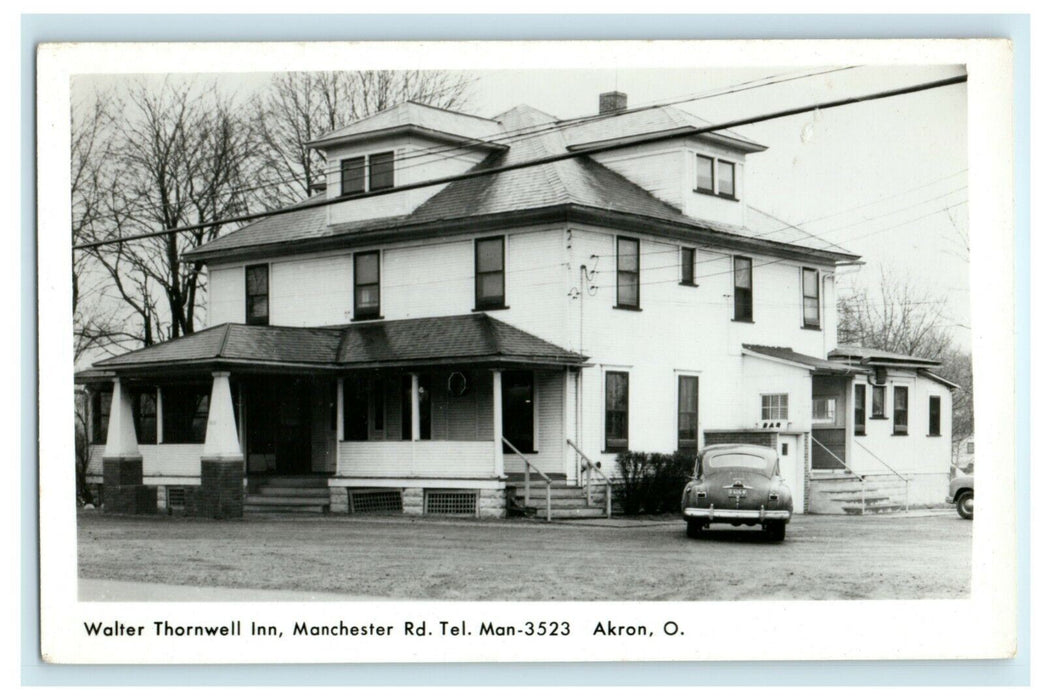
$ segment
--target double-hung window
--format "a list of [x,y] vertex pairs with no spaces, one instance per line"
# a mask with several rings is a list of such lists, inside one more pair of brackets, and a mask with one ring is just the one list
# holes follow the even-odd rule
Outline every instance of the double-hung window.
[[628,373],[617,371],[606,371],[605,376],[605,452],[622,452],[628,450],[629,377]]
[[92,441],[95,444],[105,444],[107,440],[108,425],[113,393],[112,389],[108,389],[103,391],[96,391],[91,394],[91,407]]
[[752,261],[750,257],[734,256],[734,321],[740,321],[753,322],[753,295],[752,272]]
[[394,152],[387,152],[377,153],[369,156],[369,190],[373,191],[392,188],[394,185]]
[[144,389],[134,393],[133,397],[134,409],[134,422],[138,444],[157,444],[157,393],[155,389]]
[[341,195],[357,194],[365,191],[365,173],[366,161],[365,157],[357,157],[341,160]]
[[886,418],[885,411],[885,405],[886,395],[884,386],[874,386],[872,390],[872,411],[871,416],[872,418],[881,419]]
[[736,163],[711,156],[696,154],[696,192],[713,195],[732,200],[737,199],[737,168]]
[[928,436],[941,436],[941,396],[934,395],[929,397],[929,427]]
[[854,387],[854,433],[857,435],[866,435],[866,384],[856,384]]
[[251,325],[267,325],[269,321],[269,268],[267,264],[247,266],[245,270],[246,324]]
[[696,257],[694,248],[683,247],[680,249],[681,257],[681,267],[680,284],[690,286],[696,286],[695,279],[695,261]]
[[718,160],[717,165],[717,195],[734,199],[736,194],[735,185],[735,164],[727,161]]
[[893,400],[893,434],[898,435],[908,435],[908,388],[904,386],[895,386]]
[[804,328],[820,330],[820,298],[819,271],[811,268],[802,268],[803,321]]
[[163,408],[163,438],[165,443],[180,444],[201,444],[205,441],[209,407],[210,388],[205,386],[176,384],[164,387],[162,396]]
[[697,155],[697,191],[712,194],[714,193],[714,159],[710,157],[701,155]]
[[379,318],[380,314],[380,251],[375,251],[354,254],[354,320]]
[[617,237],[617,308],[631,309],[636,310],[640,308],[640,243],[636,238]]
[[678,450],[693,451],[698,450],[698,376],[678,376]]
[[475,240],[475,306],[476,310],[505,308],[505,240],[503,236]]

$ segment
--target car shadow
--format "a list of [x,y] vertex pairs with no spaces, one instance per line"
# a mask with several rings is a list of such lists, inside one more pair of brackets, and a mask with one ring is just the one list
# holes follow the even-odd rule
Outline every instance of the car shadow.
[[[727,526],[713,526],[702,530],[700,536],[692,539],[699,540],[740,543],[755,543],[775,545],[781,543],[774,541],[769,541],[764,531],[759,527],[735,527]],[[682,536],[687,537],[683,530]]]

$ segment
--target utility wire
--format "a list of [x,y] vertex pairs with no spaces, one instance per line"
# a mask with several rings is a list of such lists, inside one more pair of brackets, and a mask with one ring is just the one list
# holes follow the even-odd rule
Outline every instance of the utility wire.
[[[657,143],[678,138],[677,133],[651,135],[627,140],[621,143],[611,143],[554,154],[517,163],[475,170],[456,175],[426,180],[377,191],[338,196],[318,202],[308,202],[262,213],[233,216],[204,223],[170,228],[164,230],[105,240],[82,243],[72,246],[74,250],[196,230],[203,228],[248,221],[280,214],[294,213],[340,203],[424,188],[560,162],[571,159],[641,145]],[[685,134],[692,136],[818,111],[910,94],[965,83],[968,76],[964,75],[848,98],[772,112],[692,129]]]

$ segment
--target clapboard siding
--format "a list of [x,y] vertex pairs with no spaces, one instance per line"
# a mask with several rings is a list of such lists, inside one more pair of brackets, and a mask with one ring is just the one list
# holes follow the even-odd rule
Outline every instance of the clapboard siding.
[[442,477],[449,478],[490,477],[495,475],[493,441],[426,441],[340,442],[338,452],[337,477]]
[[271,325],[304,326],[330,325],[348,322],[351,317],[352,263],[351,256],[339,255],[277,262],[272,262],[270,270],[270,320]]
[[244,267],[240,265],[227,267],[210,267],[208,273],[208,314],[207,323],[209,327],[226,323],[243,323],[245,319],[245,284]]

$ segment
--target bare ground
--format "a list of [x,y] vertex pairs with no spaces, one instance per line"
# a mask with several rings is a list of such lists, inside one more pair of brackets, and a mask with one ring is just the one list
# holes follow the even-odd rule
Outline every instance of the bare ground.
[[409,518],[330,517],[212,521],[164,517],[119,517],[86,510],[79,515],[79,571],[82,578],[203,586],[343,593],[349,597],[460,600],[628,600],[891,599],[960,598],[970,593],[972,523],[945,509],[923,517],[871,516],[794,516],[783,544],[764,543],[759,531],[749,528],[714,529],[701,540],[688,540],[681,520],[641,521],[641,527],[604,527],[524,521],[463,521]]

